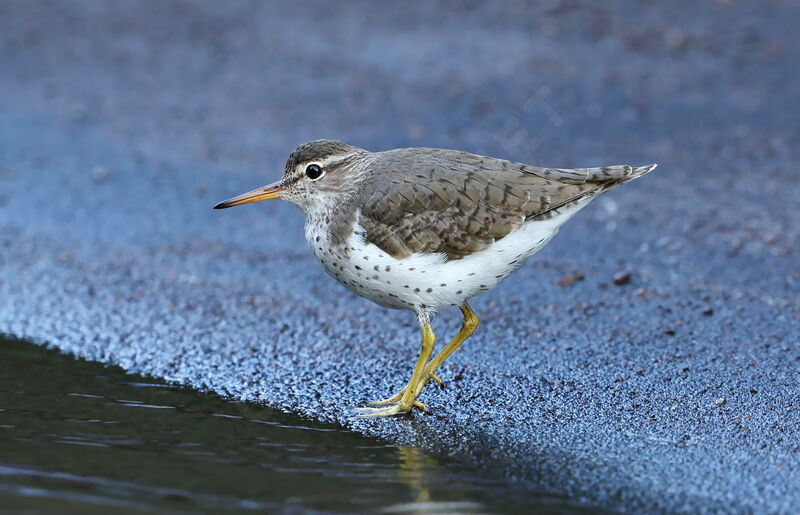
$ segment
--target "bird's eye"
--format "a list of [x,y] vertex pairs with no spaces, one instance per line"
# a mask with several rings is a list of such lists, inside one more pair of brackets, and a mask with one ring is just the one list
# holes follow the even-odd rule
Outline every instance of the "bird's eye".
[[316,180],[320,178],[323,174],[323,170],[319,165],[315,164],[311,164],[306,167],[305,172],[307,177],[311,180]]

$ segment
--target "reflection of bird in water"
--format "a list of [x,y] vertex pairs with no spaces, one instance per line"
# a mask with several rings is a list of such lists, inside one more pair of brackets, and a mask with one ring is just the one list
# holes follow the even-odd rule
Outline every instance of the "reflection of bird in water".
[[398,472],[398,478],[405,484],[411,488],[416,495],[416,502],[420,503],[429,502],[431,499],[430,491],[424,478],[426,468],[436,465],[436,461],[422,452],[417,448],[409,446],[401,446],[397,449],[401,459],[401,463]]
[[[483,512],[483,505],[468,498],[471,491],[454,489],[447,476],[447,472],[435,459],[416,447],[402,446],[397,449],[401,460],[398,476],[401,482],[408,486],[415,497],[415,502],[396,505],[382,511],[425,514],[436,513],[474,513]],[[447,498],[437,497],[432,493],[447,491]],[[449,488],[436,488],[440,483],[447,483]]]

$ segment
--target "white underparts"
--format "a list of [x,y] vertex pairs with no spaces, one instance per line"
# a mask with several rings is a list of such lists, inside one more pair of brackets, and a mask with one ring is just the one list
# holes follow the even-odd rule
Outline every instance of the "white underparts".
[[326,227],[308,222],[306,226],[306,237],[314,253],[328,273],[352,291],[385,307],[412,310],[418,312],[432,312],[439,308],[460,305],[467,299],[491,288],[514,271],[526,259],[544,247],[557,232],[559,227],[592,199],[586,198],[568,207],[561,208],[551,219],[530,221],[485,249],[460,259],[447,261],[444,254],[419,254],[401,259],[396,259],[373,244],[365,244],[365,231],[358,223],[358,217],[347,249],[338,249],[329,245]]

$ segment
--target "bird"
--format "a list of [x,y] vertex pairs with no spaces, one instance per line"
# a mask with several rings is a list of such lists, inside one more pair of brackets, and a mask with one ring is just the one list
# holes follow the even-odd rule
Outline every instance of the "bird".
[[[385,417],[411,413],[414,407],[428,412],[428,407],[417,398],[431,379],[442,386],[444,382],[435,374],[441,365],[477,329],[478,319],[467,300],[495,286],[551,241],[563,224],[602,193],[652,171],[657,164],[636,167],[621,165],[586,168],[554,168],[542,167],[455,150],[431,148],[399,148],[374,153],[336,140],[322,139],[299,145],[288,157],[281,180],[215,204],[216,210],[269,199],[281,199],[296,205],[305,215],[305,237],[312,252],[328,274],[354,293],[385,307],[413,311],[422,331],[421,350],[408,383],[393,396],[358,409],[360,416]],[[464,318],[460,329],[453,339],[432,358],[436,338],[431,326],[431,317],[436,311],[450,307],[459,307]]]

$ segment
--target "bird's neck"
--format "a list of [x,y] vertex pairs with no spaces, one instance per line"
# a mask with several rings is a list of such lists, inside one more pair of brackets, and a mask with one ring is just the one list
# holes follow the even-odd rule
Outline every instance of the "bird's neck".
[[321,245],[345,245],[349,238],[356,220],[357,211],[352,200],[344,199],[340,196],[334,201],[327,202],[325,198],[306,210],[305,236],[312,249]]

